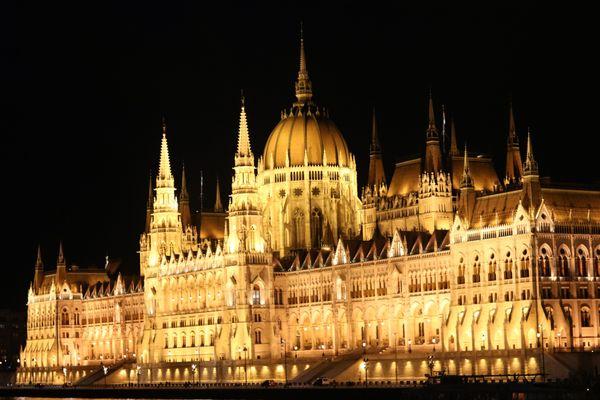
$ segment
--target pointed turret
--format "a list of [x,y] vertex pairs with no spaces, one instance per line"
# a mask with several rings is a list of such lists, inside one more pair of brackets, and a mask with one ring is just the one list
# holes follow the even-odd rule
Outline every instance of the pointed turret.
[[523,174],[523,165],[521,159],[518,136],[516,130],[513,108],[511,102],[509,114],[509,129],[507,141],[507,150],[506,169],[505,184],[509,185],[519,182]]
[[42,246],[38,245],[37,252],[37,256],[35,264],[33,288],[36,293],[41,286],[43,281],[44,269],[41,251],[41,247]]
[[368,181],[368,185],[372,187],[374,186],[378,186],[382,183],[386,183],[385,173],[383,165],[382,154],[381,148],[378,136],[377,123],[375,109],[373,109],[371,138],[370,147],[370,157]]
[[163,117],[162,124],[162,136],[159,167],[159,172],[158,177],[162,180],[172,179],[168,147],[166,132],[166,123]]
[[312,96],[312,83],[309,78],[306,63],[306,57],[305,53],[303,33],[303,28],[301,24],[300,39],[300,53],[299,68],[297,80],[295,85],[295,89],[297,100],[296,106],[301,106],[305,104],[311,104]]
[[146,213],[145,231],[147,234],[150,230],[151,226],[151,222],[153,207],[153,200],[154,200],[152,180],[152,173],[149,174],[148,193]]
[[181,192],[179,198],[179,210],[181,218],[182,227],[184,231],[187,227],[192,225],[192,220],[190,207],[189,200],[189,196],[187,186],[185,171],[185,167],[183,164],[182,169]]
[[217,175],[216,182],[216,192],[215,197],[214,212],[223,212],[223,207],[221,197],[220,188],[220,184],[218,176]]
[[458,203],[458,214],[462,219],[464,224],[468,227],[471,221],[475,204],[475,192],[473,182],[470,171],[467,148],[465,143],[463,166],[463,175],[461,179]]
[[55,282],[57,286],[62,284],[64,281],[66,277],[66,264],[64,256],[62,240],[59,245],[59,249],[57,258],[56,269]]
[[530,131],[528,129],[527,148],[526,158],[523,169],[523,176],[522,203],[525,208],[529,210],[532,217],[534,213],[538,208],[541,203],[541,187],[538,169],[538,165],[534,158],[531,135]]
[[432,96],[430,91],[429,97],[428,116],[428,126],[426,132],[426,144],[425,167],[425,172],[438,172],[441,168],[441,150],[439,140],[439,135],[435,123],[435,116]]
[[467,148],[466,143],[465,145],[463,167],[463,174],[461,179],[460,188],[472,188],[473,186],[473,182],[470,171],[469,164]]
[[451,118],[451,134],[450,153],[449,151],[450,156],[459,156],[458,144],[457,139],[454,120],[455,119]]
[[242,93],[241,102],[240,120],[239,124],[238,137],[237,151],[235,157],[235,166],[247,166],[254,165],[254,160],[250,142],[249,132],[245,107],[245,99]]

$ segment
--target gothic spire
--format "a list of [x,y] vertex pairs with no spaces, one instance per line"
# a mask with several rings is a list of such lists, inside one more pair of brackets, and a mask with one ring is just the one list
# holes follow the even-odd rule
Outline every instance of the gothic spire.
[[312,95],[312,84],[309,78],[306,63],[306,59],[304,43],[303,32],[303,26],[301,23],[300,36],[300,53],[299,68],[297,80],[295,85],[295,89],[297,100],[296,106],[297,104],[299,106],[304,104],[311,103]]
[[538,167],[537,163],[534,158],[532,145],[531,134],[528,128],[527,146],[527,150],[526,157],[524,165],[524,175],[538,175]]
[[216,184],[216,192],[214,208],[214,212],[223,212],[223,208],[220,191],[220,185],[218,176],[217,175]]
[[435,122],[435,116],[433,102],[432,94],[430,89],[429,97],[428,118],[427,139],[430,140],[437,140],[439,137]]
[[455,127],[454,119],[452,117],[451,120],[451,136],[450,151],[450,155],[453,156],[458,156],[459,154],[458,146]]
[[43,269],[43,264],[41,252],[41,247],[42,246],[38,245],[37,250],[37,256],[35,265],[35,269]]
[[465,143],[464,157],[463,164],[463,173],[460,185],[460,188],[472,188],[473,186],[473,181],[470,172],[468,156],[467,147]]
[[508,143],[509,147],[514,146],[519,147],[518,137],[517,136],[513,109],[512,102],[510,103],[509,120],[509,128]]
[[171,179],[172,177],[169,155],[167,139],[166,134],[166,122],[163,116],[162,123],[162,134],[161,147],[159,169],[159,173],[158,175],[159,179]]
[[509,112],[509,130],[507,140],[507,148],[506,169],[505,184],[509,185],[517,183],[523,174],[523,167],[519,145],[518,135],[517,134],[512,103],[511,101]]
[[372,117],[372,130],[371,135],[370,152],[371,154],[380,152],[381,151],[380,144],[378,136],[377,122],[376,117],[375,108],[373,108]]
[[235,158],[236,166],[245,165],[253,165],[253,155],[251,149],[247,119],[245,108],[245,99],[242,92],[241,102],[240,123],[239,122],[238,139],[237,152]]
[[60,241],[59,246],[59,250],[57,260],[57,266],[64,266],[65,264],[64,254],[63,249],[63,245],[62,241]]
[[182,171],[181,186],[180,197],[180,201],[189,201],[189,196],[187,188],[187,184],[185,170],[185,166],[186,165],[182,164]]

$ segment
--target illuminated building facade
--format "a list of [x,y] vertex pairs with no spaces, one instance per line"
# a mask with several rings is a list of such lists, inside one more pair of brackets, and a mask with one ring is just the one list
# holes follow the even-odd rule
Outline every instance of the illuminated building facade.
[[[386,180],[374,116],[371,137],[368,181],[359,198],[355,158],[326,110],[315,105],[302,41],[295,104],[283,112],[255,165],[245,105],[242,101],[230,197],[221,235],[213,229],[222,208],[219,197],[210,221],[211,237],[195,222],[190,210],[184,173],[178,198],[170,163],[166,127],[163,123],[159,170],[149,197],[145,230],[140,239],[140,276],[136,281],[110,280],[103,270],[67,268],[61,251],[55,272],[44,272],[39,255],[28,301],[28,338],[21,355],[20,381],[53,381],[45,371],[69,366],[90,366],[131,360],[152,371],[153,366],[185,368],[193,363],[224,363],[250,360],[276,364],[288,353],[306,359],[366,351],[384,355],[394,351],[425,353],[437,350],[450,354],[539,349],[592,349],[600,346],[600,191],[552,186],[540,178],[530,134],[523,163],[511,109],[505,178],[500,179],[489,158],[459,151],[453,122],[449,150],[443,148],[436,124],[433,100],[430,95],[424,157],[397,163],[391,181]],[[166,375],[155,375],[154,380],[175,379]]]

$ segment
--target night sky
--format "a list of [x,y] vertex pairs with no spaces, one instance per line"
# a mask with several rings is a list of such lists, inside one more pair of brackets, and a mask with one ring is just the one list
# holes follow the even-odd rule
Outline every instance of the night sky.
[[598,182],[598,147],[591,144],[597,136],[597,99],[590,100],[591,85],[597,83],[597,69],[592,70],[598,50],[593,25],[571,12],[533,8],[465,10],[378,8],[373,1],[356,6],[308,6],[303,3],[250,7],[209,8],[205,5],[141,2],[135,6],[100,1],[97,6],[52,3],[42,8],[23,5],[2,16],[0,75],[2,108],[2,191],[4,238],[0,304],[24,308],[27,288],[32,278],[36,244],[41,243],[46,268],[54,268],[59,239],[63,239],[68,263],[101,266],[105,255],[123,260],[125,270],[136,271],[138,237],[143,228],[149,170],[157,170],[161,132],[160,117],[166,116],[172,165],[178,182],[184,160],[194,208],[199,207],[200,171],[205,173],[205,204],[213,204],[215,175],[222,177],[224,196],[229,190],[241,89],[245,92],[253,149],[258,159],[270,131],[277,122],[282,108],[291,106],[298,61],[299,24],[303,19],[308,66],[317,104],[327,107],[358,160],[360,182],[366,179],[372,106],[376,106],[388,179],[395,161],[423,150],[426,124],[427,94],[431,86],[440,122],[442,103],[455,118],[460,146],[467,140],[470,150],[493,155],[502,176],[510,99],[514,102],[518,130],[522,143],[530,126],[541,174],[562,181]]

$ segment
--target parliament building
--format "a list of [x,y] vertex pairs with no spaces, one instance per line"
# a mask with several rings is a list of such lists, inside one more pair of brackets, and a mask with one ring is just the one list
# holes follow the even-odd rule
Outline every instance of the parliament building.
[[[55,268],[45,268],[39,251],[27,303],[27,341],[20,354],[19,382],[82,382],[111,367],[111,380],[166,381],[204,379],[208,381],[248,379],[248,368],[255,368],[250,379],[296,377],[320,360],[350,359],[371,353],[372,358],[420,357],[433,353],[455,357],[585,351],[600,347],[600,190],[553,184],[540,176],[535,154],[535,136],[530,133],[522,144],[510,109],[505,170],[498,174],[490,158],[459,149],[454,125],[450,126],[450,146],[445,149],[436,123],[433,100],[429,97],[428,122],[424,129],[424,150],[421,157],[397,163],[391,179],[386,179],[375,117],[370,138],[370,160],[367,184],[359,190],[355,157],[327,110],[315,103],[302,40],[294,104],[284,110],[269,136],[261,156],[255,157],[246,106],[242,98],[230,196],[224,205],[218,190],[214,210],[191,213],[185,171],[177,188],[169,157],[168,131],[163,121],[158,174],[150,183],[145,230],[139,238],[139,275],[132,277],[110,272],[108,268],[85,268],[67,263],[61,246]],[[512,370],[527,370],[526,364]]]

